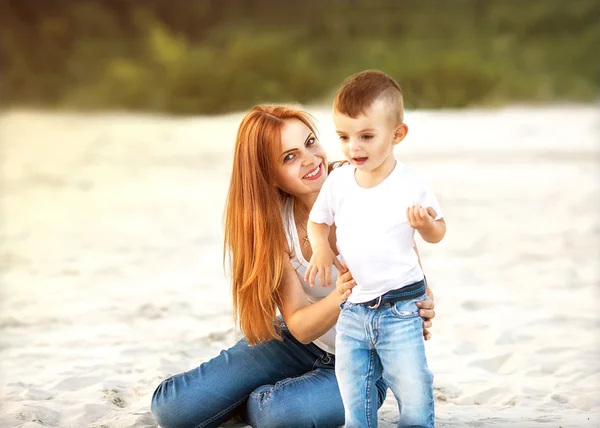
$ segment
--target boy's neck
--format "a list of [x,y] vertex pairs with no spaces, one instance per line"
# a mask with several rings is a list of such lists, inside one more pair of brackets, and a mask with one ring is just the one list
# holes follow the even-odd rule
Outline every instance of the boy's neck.
[[363,188],[371,188],[377,186],[387,178],[392,172],[396,166],[397,162],[393,154],[390,154],[380,166],[370,171],[364,171],[356,168],[355,173],[355,179],[358,185]]

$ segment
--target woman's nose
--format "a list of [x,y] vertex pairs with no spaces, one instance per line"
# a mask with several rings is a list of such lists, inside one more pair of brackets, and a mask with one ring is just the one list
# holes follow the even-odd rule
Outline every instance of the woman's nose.
[[303,162],[304,166],[311,166],[315,164],[317,160],[316,156],[314,154],[310,153],[306,153],[303,158]]

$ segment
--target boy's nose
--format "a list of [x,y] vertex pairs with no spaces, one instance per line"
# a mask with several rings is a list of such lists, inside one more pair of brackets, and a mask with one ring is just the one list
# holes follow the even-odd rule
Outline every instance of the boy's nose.
[[351,140],[349,144],[349,148],[350,152],[359,152],[360,150],[361,149],[359,144],[358,143],[358,142]]

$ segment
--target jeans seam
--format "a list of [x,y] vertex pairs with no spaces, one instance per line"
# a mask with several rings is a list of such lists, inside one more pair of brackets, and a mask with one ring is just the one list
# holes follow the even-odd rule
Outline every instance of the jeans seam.
[[316,375],[316,370],[311,370],[311,371],[300,376],[299,376],[288,378],[282,381],[277,382],[273,387],[272,390],[273,392],[282,389],[286,386],[305,379],[308,379]]
[[367,426],[371,428],[371,418],[370,420],[371,411],[370,392],[372,388],[373,369],[374,350],[371,350],[370,353],[369,363],[369,367],[367,379],[367,383],[366,394],[367,392],[366,401],[366,416]]
[[196,426],[195,428],[200,428],[205,427],[209,424],[215,420],[219,418],[234,408],[239,405],[244,401],[247,400],[248,396],[246,396],[219,413],[215,415],[209,419]]
[[[416,309],[408,314],[400,314],[400,313],[396,308],[396,303],[399,303],[397,302],[396,302],[389,307],[391,314],[397,318],[402,319],[408,319],[415,318],[419,316],[419,309],[420,308],[416,307],[416,301],[415,304]],[[422,297],[423,295],[415,297]],[[418,300],[421,301],[423,300]]]
[[276,391],[280,390],[289,385],[295,382],[310,378],[317,374],[315,370],[311,370],[311,371],[299,376],[293,377],[288,378],[283,380],[276,383],[272,386],[266,391],[259,393],[252,392],[249,396],[252,398],[258,398],[262,397],[266,393],[268,392],[272,393]]

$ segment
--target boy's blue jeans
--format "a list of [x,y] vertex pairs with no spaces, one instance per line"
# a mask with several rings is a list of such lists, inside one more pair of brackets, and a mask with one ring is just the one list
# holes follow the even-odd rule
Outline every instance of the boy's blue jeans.
[[[152,398],[151,410],[159,425],[164,428],[183,428],[216,427],[237,414],[253,427],[334,427],[344,424],[344,411],[334,369],[335,357],[312,344],[304,345],[295,339],[281,320],[283,341],[274,340],[250,347],[244,338],[231,348],[222,351],[220,355],[192,370],[168,378],[157,387]],[[387,384],[380,378],[374,381],[373,406],[380,407],[385,399]]]
[[428,298],[424,295],[393,303],[387,303],[384,298],[377,308],[370,308],[362,304],[343,303],[337,326],[336,349],[336,373],[345,409],[345,426],[350,428],[359,427],[377,427],[378,398],[375,383],[382,375],[397,398],[400,415],[398,427],[434,427],[433,374],[428,368],[425,352],[422,325],[422,320],[419,316],[416,302]]

